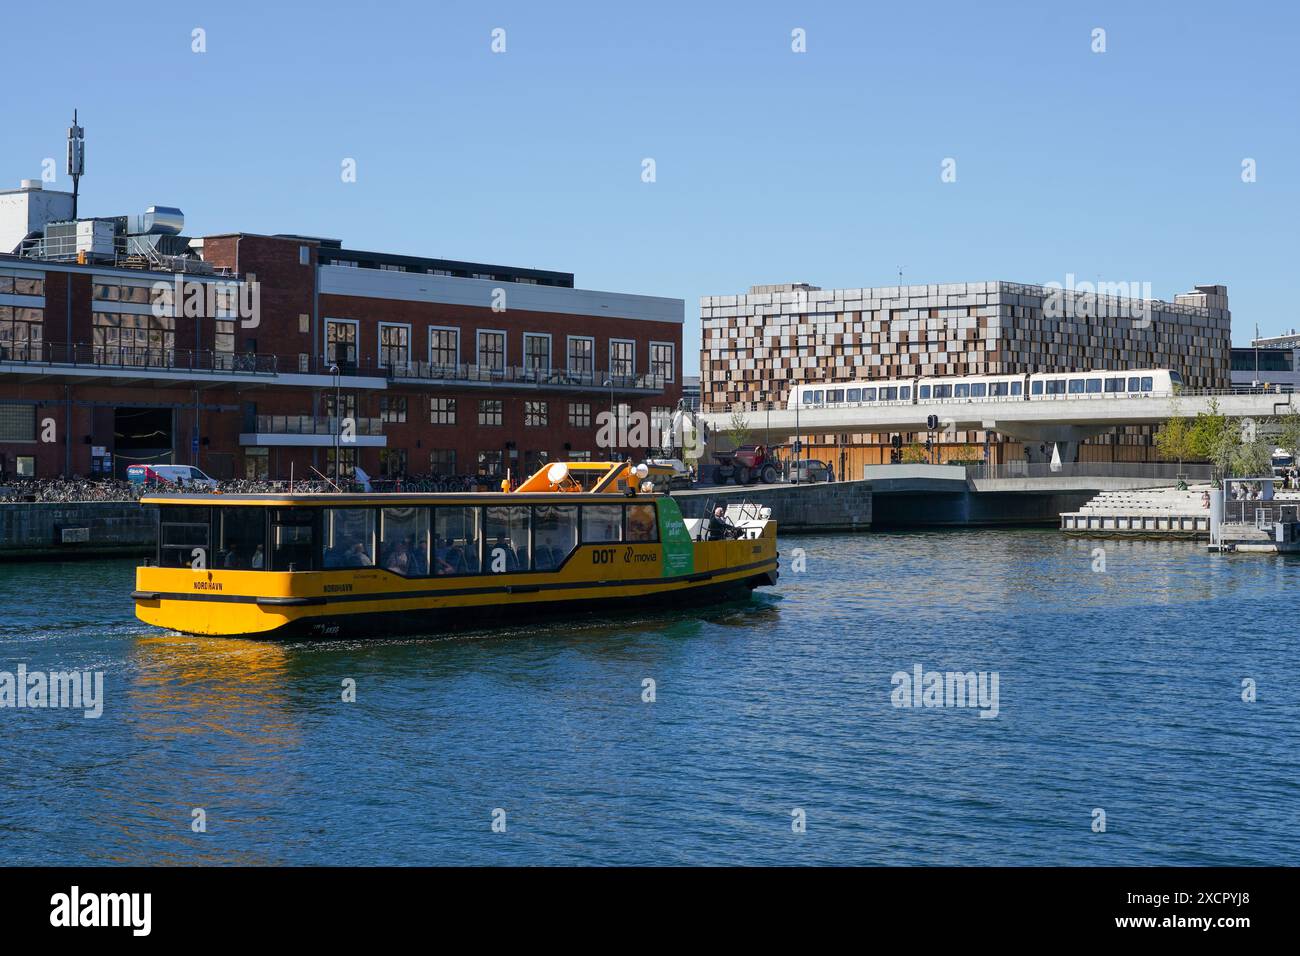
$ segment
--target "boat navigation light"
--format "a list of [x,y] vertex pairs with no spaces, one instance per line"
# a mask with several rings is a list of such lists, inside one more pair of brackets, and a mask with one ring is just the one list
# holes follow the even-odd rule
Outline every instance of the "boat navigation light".
[[643,462],[633,468],[633,472],[638,479],[642,479],[646,478],[649,472],[648,466]]
[[547,469],[547,480],[553,485],[559,486],[565,480],[568,475],[569,471],[567,464],[563,462],[555,462]]

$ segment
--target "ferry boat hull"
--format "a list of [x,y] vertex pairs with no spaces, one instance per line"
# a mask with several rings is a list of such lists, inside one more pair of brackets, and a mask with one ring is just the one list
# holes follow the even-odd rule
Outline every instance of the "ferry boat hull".
[[193,635],[287,639],[378,637],[414,634],[437,636],[460,630],[504,625],[515,629],[543,616],[578,615],[638,608],[675,608],[745,596],[755,588],[777,583],[776,524],[765,507],[732,505],[734,532],[725,540],[706,540],[704,521],[684,519],[671,496],[636,492],[628,465],[583,465],[568,467],[603,469],[578,492],[562,490],[572,477],[547,484],[541,471],[516,491],[462,495],[186,495],[145,499],[159,509],[159,546],[154,560],[137,569],[134,599],[138,619],[148,624]]

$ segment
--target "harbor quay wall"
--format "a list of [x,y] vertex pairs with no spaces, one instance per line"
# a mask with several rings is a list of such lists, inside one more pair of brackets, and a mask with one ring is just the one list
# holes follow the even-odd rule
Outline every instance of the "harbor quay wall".
[[1060,491],[978,492],[961,489],[950,491],[933,490],[919,493],[876,492],[873,496],[873,525],[874,529],[981,526],[1059,526],[1061,513],[1075,511],[1094,496],[1092,491]]
[[43,502],[27,503],[0,503],[0,561],[30,559],[147,555],[154,551],[156,507],[131,502],[83,502],[61,503]]
[[716,505],[748,501],[770,507],[780,533],[868,531],[872,525],[873,501],[870,482],[848,481],[773,485],[757,483],[749,486],[718,486],[674,492],[674,496],[684,517],[705,518]]

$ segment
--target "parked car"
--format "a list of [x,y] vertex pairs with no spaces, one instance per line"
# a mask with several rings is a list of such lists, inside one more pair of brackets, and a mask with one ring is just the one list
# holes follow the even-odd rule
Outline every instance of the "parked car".
[[693,485],[693,476],[691,471],[680,458],[653,458],[648,460],[648,464],[672,469],[667,484],[670,489],[689,488]]
[[833,472],[829,464],[823,461],[815,459],[800,459],[790,462],[788,482],[795,483],[829,482],[834,480]]
[[127,468],[127,478],[131,483],[150,485],[172,485],[179,489],[215,490],[219,483],[196,467],[183,465],[132,465]]

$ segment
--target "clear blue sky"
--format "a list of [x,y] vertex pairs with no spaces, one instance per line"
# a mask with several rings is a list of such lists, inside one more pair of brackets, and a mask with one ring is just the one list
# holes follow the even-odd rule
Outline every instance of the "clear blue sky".
[[[40,175],[42,158],[56,156],[61,189],[65,125],[77,106],[89,138],[83,214],[114,215],[170,203],[186,211],[188,233],[295,232],[335,237],[354,247],[573,271],[580,287],[685,298],[687,371],[698,367],[698,296],[739,292],[758,282],[806,281],[829,288],[911,281],[1097,279],[1149,283],[1159,299],[1207,282],[1228,285],[1237,342],[1300,325],[1296,279],[1300,160],[1297,4],[1288,2],[778,3],[270,3],[218,3],[71,3],[59,10],[6,11],[0,53],[5,72],[0,184]],[[206,29],[207,53],[190,52],[193,28]],[[506,29],[506,53],[491,53],[491,30]],[[341,182],[341,162],[356,159],[358,182]],[[940,182],[941,162],[956,159],[957,182]],[[1256,159],[1258,182],[1242,183],[1241,162]],[[807,53],[790,50],[794,28],[806,30]],[[657,182],[642,183],[642,159],[655,159]],[[1105,28],[1107,52],[1093,54],[1091,32]]]

